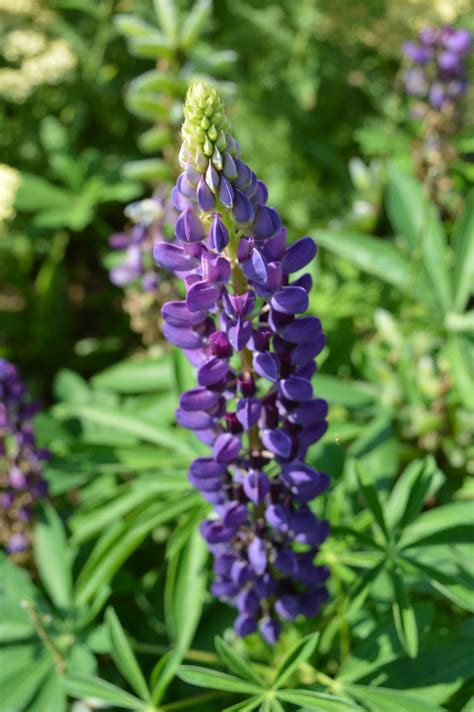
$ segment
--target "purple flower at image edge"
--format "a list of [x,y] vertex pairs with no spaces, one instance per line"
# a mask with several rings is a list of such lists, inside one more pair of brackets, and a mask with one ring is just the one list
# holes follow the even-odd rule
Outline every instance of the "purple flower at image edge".
[[49,458],[48,450],[37,447],[32,419],[38,410],[37,404],[30,398],[17,367],[5,359],[0,358],[0,529],[1,543],[9,554],[17,554],[29,548],[30,544],[32,524],[37,503],[48,495],[48,486],[42,475],[43,462]]

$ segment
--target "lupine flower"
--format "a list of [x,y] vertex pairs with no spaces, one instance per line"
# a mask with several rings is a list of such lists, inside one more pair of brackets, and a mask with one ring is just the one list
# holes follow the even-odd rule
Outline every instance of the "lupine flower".
[[326,344],[319,319],[305,315],[312,281],[309,273],[294,277],[314,259],[317,245],[307,236],[287,247],[286,231],[276,210],[267,205],[268,189],[242,159],[218,94],[204,83],[196,83],[188,91],[179,160],[183,170],[171,195],[179,215],[175,227],[175,243],[159,242],[153,251],[157,263],[181,276],[186,288],[186,300],[165,303],[162,310],[165,338],[183,350],[197,370],[197,386],[181,395],[176,422],[194,431],[200,440],[211,448],[210,456],[197,458],[190,467],[189,480],[213,506],[213,514],[200,528],[213,554],[215,578],[212,587],[213,594],[237,608],[236,632],[244,637],[258,629],[270,644],[278,639],[282,620],[316,615],[327,594],[324,584],[329,570],[313,563],[318,550],[328,533],[328,523],[317,518],[309,505],[329,484],[328,476],[305,463],[306,452],[326,431],[327,403],[314,395],[311,380],[316,369],[315,358]]
[[409,95],[425,100],[436,110],[444,109],[447,105],[455,106],[459,99],[467,91],[467,81],[465,60],[470,51],[471,43],[471,33],[466,29],[457,29],[447,26],[440,29],[425,28],[419,33],[419,43],[409,42],[404,45],[403,52],[410,65],[405,74],[405,89]]
[[164,239],[164,233],[165,225],[173,223],[175,215],[171,203],[162,195],[158,193],[151,198],[135,202],[128,205],[125,210],[125,215],[131,222],[131,227],[124,232],[113,234],[109,239],[109,243],[112,248],[123,252],[123,259],[110,270],[110,278],[113,284],[120,287],[125,287],[130,285],[139,286],[143,291],[150,292],[156,289],[159,283],[159,273],[151,257],[151,251],[154,244],[159,240]]
[[171,200],[164,195],[163,191],[159,191],[151,198],[129,204],[124,212],[131,224],[127,229],[120,233],[113,234],[108,240],[112,249],[122,251],[121,260],[110,269],[109,276],[113,284],[124,289],[125,294],[123,308],[130,315],[132,329],[141,335],[146,344],[154,343],[159,335],[157,325],[159,318],[159,311],[164,300],[169,297],[169,286],[163,278],[163,273],[155,264],[152,257],[152,247],[158,241],[167,239],[167,232],[174,223],[176,216]]
[[48,489],[46,481],[42,477],[43,462],[49,457],[48,451],[37,447],[32,419],[38,410],[38,406],[29,396],[18,369],[13,364],[0,357],[0,541],[8,553],[15,554],[23,551],[29,547],[31,535],[31,527],[36,503],[47,495]]

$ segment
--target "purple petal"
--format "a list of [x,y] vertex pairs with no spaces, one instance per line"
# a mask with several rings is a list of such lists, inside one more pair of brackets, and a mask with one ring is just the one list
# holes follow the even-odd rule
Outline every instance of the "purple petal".
[[263,540],[257,537],[255,537],[249,545],[247,551],[249,561],[252,568],[257,575],[262,575],[266,570],[268,561],[265,544]]
[[328,405],[326,401],[322,399],[316,399],[303,403],[290,413],[289,420],[293,423],[304,426],[310,426],[326,419],[328,412]]
[[202,386],[208,386],[216,384],[226,376],[228,371],[228,364],[226,360],[217,358],[213,358],[201,366],[198,371],[198,383]]
[[177,238],[183,242],[197,242],[202,240],[206,237],[203,226],[201,222],[190,206],[187,209],[183,211],[176,221],[175,232]]
[[241,637],[245,637],[253,633],[257,630],[257,625],[258,621],[256,616],[244,613],[237,616],[234,622],[234,628],[236,633]]
[[302,287],[288,286],[281,289],[273,296],[270,302],[271,306],[277,311],[291,315],[306,311],[309,303],[307,292]]
[[311,400],[313,396],[313,391],[311,383],[305,379],[295,376],[290,376],[290,377],[281,381],[279,385],[280,390],[283,396],[289,400],[301,402]]
[[220,294],[220,289],[217,287],[204,280],[193,284],[189,289],[186,298],[186,303],[189,310],[193,312],[210,309],[215,306],[215,304]]
[[257,204],[255,208],[255,215],[253,223],[253,229],[256,239],[266,240],[274,237],[281,228],[281,220],[276,210],[265,205]]
[[248,223],[252,221],[254,217],[254,209],[247,197],[240,190],[236,189],[234,191],[234,198],[233,211],[234,219],[239,223]]
[[297,345],[291,352],[291,362],[293,366],[303,366],[316,357],[323,349],[326,343],[326,339],[324,334],[320,334],[314,342],[310,343]]
[[190,312],[185,301],[175,301],[173,302],[167,302],[162,306],[161,313],[166,323],[176,327],[184,327],[195,326],[203,322],[206,316],[205,312]]
[[246,495],[254,504],[259,504],[264,500],[270,489],[270,483],[268,477],[263,472],[257,471],[250,471],[243,481],[243,488]]
[[211,225],[209,236],[209,242],[211,247],[219,252],[222,252],[228,244],[230,239],[228,229],[218,215],[216,214]]
[[256,398],[241,398],[238,403],[236,414],[237,418],[245,430],[248,431],[257,423],[260,416],[262,407],[260,401]]
[[268,450],[283,458],[289,457],[292,449],[292,441],[290,436],[284,431],[280,429],[274,429],[272,430],[265,430],[262,432],[261,439],[264,446]]
[[190,327],[174,326],[166,323],[163,329],[163,333],[166,339],[171,343],[181,348],[188,349],[197,349],[201,347],[203,343],[203,338]]
[[258,375],[274,383],[278,379],[279,371],[279,362],[274,354],[267,352],[254,354],[253,361],[253,367]]
[[177,423],[183,427],[193,430],[204,430],[213,426],[214,418],[206,412],[202,411],[191,411],[180,408],[176,412],[176,417]]
[[208,410],[215,407],[219,402],[220,398],[220,394],[206,389],[202,387],[197,387],[181,393],[179,401],[182,409],[189,411],[193,411]]
[[263,284],[267,281],[267,269],[265,261],[261,254],[257,249],[253,249],[250,258],[243,265],[243,270],[248,279]]
[[155,245],[153,252],[153,256],[156,262],[166,270],[183,272],[193,270],[198,264],[195,259],[184,252],[183,248],[170,243],[160,242]]
[[219,256],[217,257],[211,253],[208,253],[203,255],[201,260],[202,266],[203,279],[215,284],[224,284],[229,280],[231,273],[231,269],[229,261],[225,257]]
[[240,352],[246,346],[252,335],[252,327],[251,322],[239,318],[235,325],[231,326],[228,331],[229,340],[236,351]]
[[222,433],[215,441],[213,449],[213,456],[217,462],[226,463],[234,461],[238,456],[242,447],[241,439],[237,435],[233,435],[229,433]]
[[283,329],[282,335],[284,339],[292,343],[301,344],[311,343],[322,334],[322,326],[320,320],[313,316],[296,318],[295,320]]
[[259,624],[259,629],[262,636],[268,644],[273,645],[277,642],[281,631],[281,625],[276,619],[266,616],[262,618]]
[[299,240],[288,247],[285,255],[282,260],[283,272],[286,274],[296,272],[303,268],[313,260],[316,255],[317,249],[315,242],[309,237],[304,237]]
[[220,202],[227,208],[232,208],[234,201],[234,191],[230,182],[225,176],[221,176],[218,194]]
[[197,193],[197,199],[199,208],[203,212],[209,212],[215,210],[216,205],[216,201],[213,193],[207,184],[203,175],[202,174],[198,184]]

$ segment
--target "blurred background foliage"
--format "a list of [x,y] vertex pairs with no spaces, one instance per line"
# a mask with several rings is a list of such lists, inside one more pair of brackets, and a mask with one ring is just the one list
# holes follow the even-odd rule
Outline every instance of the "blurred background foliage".
[[[24,688],[26,696],[55,694],[61,711],[66,695],[59,679],[72,670],[68,691],[78,697],[105,692],[80,676],[97,673],[123,688],[122,674],[142,698],[147,688],[121,659],[121,626],[112,610],[103,623],[99,615],[109,598],[125,628],[130,628],[154,697],[161,699],[172,679],[171,700],[195,693],[189,684],[212,687],[220,680],[179,666],[195,634],[198,657],[187,661],[220,664],[211,641],[230,623],[230,611],[206,596],[206,574],[190,570],[197,593],[187,629],[179,623],[191,604],[182,593],[190,581],[182,576],[191,556],[205,566],[195,530],[206,508],[187,488],[186,469],[202,448],[173,424],[177,395],[194,381],[181,355],[160,342],[147,343],[144,329],[133,329],[137,312],[156,329],[159,289],[151,305],[136,281],[121,289],[110,282],[109,271],[118,261],[107,240],[126,226],[125,205],[171,188],[176,175],[182,98],[192,77],[211,77],[224,95],[244,157],[266,184],[292,239],[311,233],[319,244],[310,309],[322,319],[328,338],[313,385],[331,404],[329,435],[311,451],[310,462],[331,473],[334,485],[324,503],[335,532],[322,553],[333,571],[331,601],[319,622],[318,665],[299,670],[298,682],[343,696],[372,710],[462,710],[473,690],[468,651],[472,645],[472,547],[466,532],[472,515],[473,433],[473,320],[471,302],[474,220],[473,113],[466,111],[459,127],[430,163],[442,182],[441,201],[432,191],[420,158],[426,139],[403,89],[402,45],[426,25],[474,28],[470,0],[213,0],[100,0],[0,0],[0,354],[19,364],[34,393],[52,407],[36,419],[39,437],[55,452],[46,473],[66,531],[54,511],[48,509],[36,544],[34,584],[8,562],[1,562],[11,583],[4,593],[6,612],[20,589],[28,592],[32,607],[13,618],[13,640],[41,667]],[[267,683],[289,647],[299,644],[296,630],[288,630],[273,658],[255,642],[249,647]],[[408,674],[417,698],[368,697],[369,683],[404,691]],[[50,647],[24,643],[44,613]],[[51,546],[59,555],[52,575],[45,563]],[[195,709],[223,709],[219,701],[197,703]],[[234,673],[224,644],[216,652]],[[172,644],[176,654],[152,664]],[[295,705],[309,701],[289,692],[288,702]],[[396,501],[413,504],[404,518]],[[8,688],[13,700],[19,689],[18,679]],[[473,83],[463,106],[473,105]],[[330,677],[318,676],[319,658]],[[379,521],[382,505],[388,522]]]

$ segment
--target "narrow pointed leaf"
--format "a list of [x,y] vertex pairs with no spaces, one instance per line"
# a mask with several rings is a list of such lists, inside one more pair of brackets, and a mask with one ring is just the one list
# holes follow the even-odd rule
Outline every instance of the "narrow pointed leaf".
[[455,291],[453,307],[455,310],[460,312],[464,309],[470,294],[474,288],[474,189],[472,189],[467,197],[464,211],[456,223],[453,236],[454,258],[454,271],[453,280],[455,287]]
[[62,523],[58,515],[50,505],[46,505],[45,510],[46,522],[38,525],[36,529],[34,545],[35,559],[42,581],[52,601],[60,608],[69,608],[72,602],[72,563],[73,553],[69,548]]
[[80,673],[71,673],[66,676],[64,683],[66,690],[71,696],[79,698],[96,698],[101,701],[122,709],[140,710],[144,710],[146,706],[140,699],[128,693],[123,691],[118,687],[97,677],[91,675]]
[[350,466],[355,468],[357,478],[374,519],[387,540],[389,535],[382,507],[377,490],[370,475],[363,465],[357,461],[351,461]]
[[252,668],[249,662],[245,658],[240,655],[229,645],[221,638],[217,637],[215,641],[216,650],[220,658],[231,671],[255,684],[265,687],[265,683],[260,677]]
[[411,658],[415,658],[418,651],[418,632],[416,618],[403,577],[403,573],[398,567],[394,567],[391,572],[395,595],[395,599],[393,603],[393,611],[395,626],[400,641],[404,649]]
[[245,694],[261,694],[261,688],[256,685],[240,679],[237,677],[223,673],[218,671],[196,666],[181,666],[178,670],[178,677],[189,684],[210,689],[220,690]]
[[424,698],[409,694],[396,690],[358,685],[350,685],[346,687],[358,700],[368,706],[371,712],[404,712],[443,712],[443,709],[437,705],[432,703]]
[[142,699],[146,700],[150,699],[150,694],[144,678],[135,656],[120,622],[115,612],[112,608],[107,608],[106,617],[112,648],[111,653],[115,663],[120,671],[135,691]]
[[301,665],[311,657],[315,650],[319,637],[319,632],[305,637],[301,640],[291,649],[290,649],[281,662],[276,672],[275,678],[272,687],[277,688],[281,687]]
[[363,710],[356,703],[345,700],[342,698],[323,693],[316,692],[311,690],[297,689],[291,690],[280,690],[277,694],[280,699],[302,707],[306,710],[315,710],[318,712],[354,712],[357,710]]

